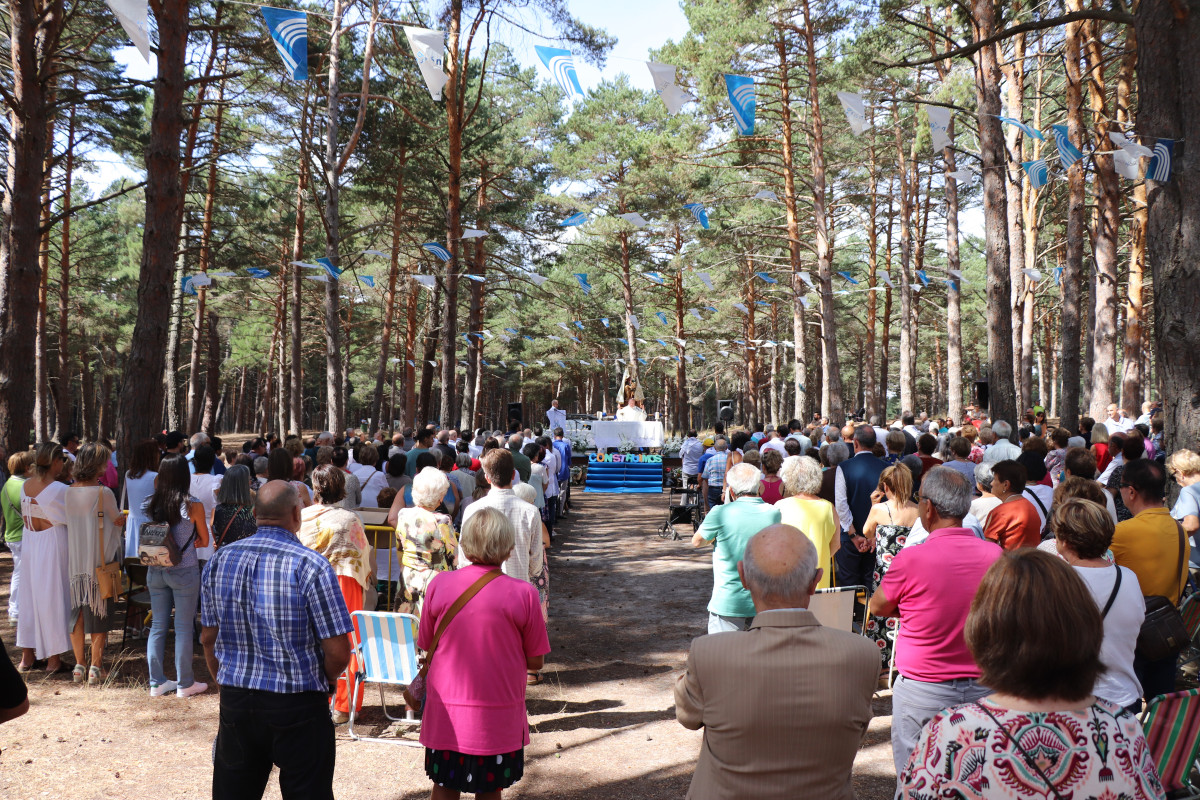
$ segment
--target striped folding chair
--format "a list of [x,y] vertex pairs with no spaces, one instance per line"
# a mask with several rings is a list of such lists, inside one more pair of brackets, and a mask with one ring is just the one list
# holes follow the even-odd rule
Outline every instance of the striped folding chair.
[[419,742],[400,738],[384,738],[360,736],[354,729],[357,707],[366,683],[379,684],[381,703],[385,717],[392,722],[400,721],[420,725],[412,711],[407,709],[404,717],[393,717],[388,711],[384,695],[384,685],[407,687],[416,677],[419,670],[416,643],[419,620],[411,614],[365,611],[355,611],[351,614],[353,623],[351,634],[353,654],[357,659],[357,670],[352,677],[350,712],[348,732],[352,739],[359,741],[371,741],[420,747]]
[[1193,774],[1196,760],[1200,752],[1200,688],[1158,696],[1152,699],[1142,717],[1143,729],[1165,792],[1172,800],[1200,798],[1200,786]]
[[1184,599],[1180,607],[1180,612],[1189,635],[1189,643],[1180,654],[1179,661],[1179,667],[1200,659],[1200,593],[1193,593]]

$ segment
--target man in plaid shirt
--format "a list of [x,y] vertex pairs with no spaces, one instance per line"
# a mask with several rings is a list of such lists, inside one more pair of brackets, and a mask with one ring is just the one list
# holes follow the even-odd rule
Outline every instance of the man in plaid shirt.
[[212,794],[221,798],[261,798],[273,765],[279,766],[282,797],[331,798],[335,758],[334,730],[327,697],[349,661],[351,622],[332,566],[320,555],[301,544],[296,535],[301,526],[298,491],[285,481],[271,481],[258,491],[256,502],[257,534],[222,547],[206,566],[202,579],[202,640],[209,669],[221,687],[219,728],[216,744]]

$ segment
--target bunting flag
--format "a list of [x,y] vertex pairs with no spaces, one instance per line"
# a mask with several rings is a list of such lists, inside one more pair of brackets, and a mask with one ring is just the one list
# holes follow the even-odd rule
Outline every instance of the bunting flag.
[[969,186],[974,182],[975,173],[969,169],[964,167],[952,172],[947,173],[947,177],[952,178],[956,181],[964,183]]
[[1147,166],[1145,179],[1159,182],[1170,182],[1171,176],[1174,144],[1174,140],[1161,138],[1156,142],[1152,156]]
[[460,239],[467,240],[485,237],[488,235],[488,231],[479,229],[467,228],[464,231]]
[[330,279],[328,275],[322,274],[321,275],[305,276],[305,279],[316,281],[316,282],[329,283],[331,279]]
[[569,329],[568,325],[564,322],[558,322],[557,325],[564,331],[569,333]]
[[366,255],[373,255],[387,258],[388,254],[381,251],[372,249],[361,251],[361,254]]
[[326,272],[329,278],[335,280],[339,278],[343,270],[337,267],[329,258],[323,257],[316,259],[317,264]]
[[756,304],[761,306],[770,307],[771,304],[769,302],[761,300],[756,300],[755,302]]
[[619,214],[618,217],[625,220],[631,224],[638,228],[644,227],[648,222],[639,214],[635,212],[631,212],[629,213]]
[[558,224],[559,227],[567,227],[580,226],[584,224],[588,221],[588,215],[584,212],[580,211],[571,215]]
[[269,270],[261,268],[247,268],[246,271],[252,278],[261,279],[271,276]]
[[1061,280],[1064,268],[1062,267],[1054,267],[1054,274],[1056,285],[1061,285]]
[[919,283],[914,284],[910,284],[910,288],[919,293],[923,287],[923,285]]
[[738,302],[733,303],[734,308],[738,309],[744,313],[748,313],[749,310],[745,304]]
[[917,274],[918,278],[923,286],[929,286],[930,281],[926,274],[924,270],[918,270],[916,274]]
[[962,270],[954,269],[949,269],[948,274],[952,277],[962,282],[967,282],[963,278]]
[[947,285],[951,291],[959,291],[958,283],[951,279],[944,279],[944,281]]
[[671,115],[677,114],[686,103],[695,99],[676,83],[676,66],[647,61],[646,64],[652,78],[656,92],[663,101]]
[[643,358],[638,357],[640,358],[637,359],[640,364],[645,365],[647,364],[646,360]]
[[647,272],[643,275],[657,285],[664,285],[664,280],[660,273],[656,272]]
[[481,283],[486,283],[486,277],[467,273],[462,276],[465,277],[473,281]]
[[640,330],[640,322],[637,316],[630,314],[628,319],[632,327],[636,330]]
[[579,284],[585,295],[590,295],[592,287],[588,281],[586,273],[574,273],[575,276]]
[[776,201],[779,199],[775,192],[765,189],[758,192],[753,199]]
[[1031,188],[1038,189],[1045,185],[1049,179],[1048,165],[1044,159],[1038,159],[1036,160],[1022,162],[1021,166],[1027,174],[1029,179]]
[[629,345],[629,340],[623,337],[618,337],[618,341],[627,346]]
[[656,317],[659,319],[660,323],[664,326],[668,324],[668,318],[666,314],[662,311],[654,312]]
[[800,303],[804,309],[808,309],[810,303],[807,297],[800,297]]
[[1032,268],[1022,268],[1022,273],[1029,278],[1032,282],[1036,283],[1042,281],[1042,275],[1039,270]]
[[1051,129],[1059,154],[1060,166],[1065,170],[1082,158],[1082,152],[1070,142],[1067,125],[1052,125]]
[[693,307],[690,311],[697,319],[703,321],[703,318],[699,310]]
[[582,322],[582,321],[575,320],[573,324],[580,330],[584,330],[584,326]]
[[855,136],[859,136],[865,131],[866,127],[864,100],[862,94],[847,92],[837,92],[837,96],[843,107],[849,125]]
[[703,229],[708,230],[710,226],[706,210],[703,204],[698,203],[683,204],[683,208],[688,210],[692,215],[701,225]]
[[895,287],[894,283],[888,272],[882,271],[879,276],[881,280],[885,283],[888,288],[894,289]]
[[777,280],[771,277],[765,272],[758,271],[760,272],[755,272],[756,276],[765,282],[769,284],[776,284],[779,282]]
[[1111,152],[1114,162],[1115,170],[1121,175],[1129,180],[1137,180],[1139,176],[1139,157],[1125,149],[1118,149]]
[[504,329],[506,332],[511,334],[515,336],[515,335],[519,335],[519,331],[513,328],[509,327],[508,327]]
[[534,48],[537,54],[564,93],[569,96],[573,93],[582,96],[583,92],[580,86],[573,61],[573,56],[569,50],[554,48],[539,45]]
[[410,359],[411,360],[407,360],[407,364],[411,367],[415,367],[416,366],[414,361]]
[[941,151],[953,144],[949,134],[949,130],[952,114],[951,109],[939,106],[926,106],[930,127],[932,146],[935,152]]
[[1153,151],[1135,141],[1128,138],[1121,132],[1109,132],[1109,138],[1114,144],[1129,154],[1136,158],[1145,157],[1149,158],[1153,156]]
[[428,289],[433,290],[436,285],[436,277],[431,275],[414,275],[413,277],[416,282]]
[[1038,140],[1044,141],[1044,137],[1041,132],[1024,123],[1017,119],[1001,115],[996,115],[1002,124],[1009,124],[1018,128],[1027,135]]
[[600,320],[606,329],[610,328],[609,318],[601,318]]
[[713,282],[709,273],[705,272],[696,272],[695,274],[706,287],[711,291],[715,290]]
[[564,369],[566,368],[566,364],[561,360],[557,360],[556,362],[559,367]]
[[294,80],[303,81],[308,79],[307,36],[307,13],[300,11],[262,6],[261,11],[271,37],[290,75]]
[[150,50],[148,20],[148,3],[144,0],[106,0],[107,4],[134,45],[148,64]]
[[431,242],[420,245],[422,247],[442,261],[447,262],[451,260],[452,256],[446,247],[436,242]]
[[540,287],[543,284],[548,280],[546,277],[535,273],[528,273],[527,277],[536,285]]
[[194,286],[194,276],[183,276],[181,279],[181,291],[183,295],[197,296],[197,292]]
[[445,32],[415,27],[404,26],[404,31],[432,99],[439,102],[442,98],[442,89],[449,79],[444,69]]
[[753,78],[745,76],[725,74],[724,77],[730,104],[732,108],[736,126],[740,135],[747,136],[754,134],[756,104],[754,83]]
[[852,284],[856,285],[860,282],[853,278],[849,272],[845,271],[840,271],[836,273]]
[[656,343],[663,347],[669,347],[669,346],[664,340],[660,339],[655,339]]
[[371,288],[375,288],[375,280],[373,276],[366,275],[362,276],[358,276],[358,280],[364,284]]

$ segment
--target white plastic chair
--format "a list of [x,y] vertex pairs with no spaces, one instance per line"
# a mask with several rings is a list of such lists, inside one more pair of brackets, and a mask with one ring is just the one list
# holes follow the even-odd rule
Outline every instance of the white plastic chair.
[[408,708],[404,717],[395,717],[388,712],[383,689],[384,685],[407,687],[416,677],[419,671],[416,643],[419,620],[411,614],[367,611],[354,611],[351,616],[355,625],[351,632],[352,653],[358,658],[357,670],[353,675],[348,732],[354,741],[371,741],[417,747],[421,747],[420,742],[401,738],[368,737],[357,734],[354,729],[358,705],[366,683],[379,683],[381,703],[385,717],[392,722],[402,721],[416,725],[421,723]]

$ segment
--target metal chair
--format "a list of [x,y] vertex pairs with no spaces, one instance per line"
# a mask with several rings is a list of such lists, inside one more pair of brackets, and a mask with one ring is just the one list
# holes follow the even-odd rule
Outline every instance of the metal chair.
[[359,702],[366,683],[379,684],[381,704],[385,717],[394,722],[401,721],[416,725],[421,723],[408,708],[404,717],[392,716],[388,711],[383,689],[384,685],[407,687],[416,677],[419,671],[416,642],[419,621],[414,615],[400,613],[356,611],[351,614],[353,625],[351,633],[352,653],[357,659],[353,676],[347,670],[347,679],[352,679],[348,732],[354,741],[370,741],[407,746],[420,747],[420,743],[415,740],[360,736],[354,729]]
[[1173,800],[1200,798],[1200,782],[1195,768],[1200,749],[1200,688],[1157,696],[1151,699],[1141,718],[1144,732],[1165,792]]

